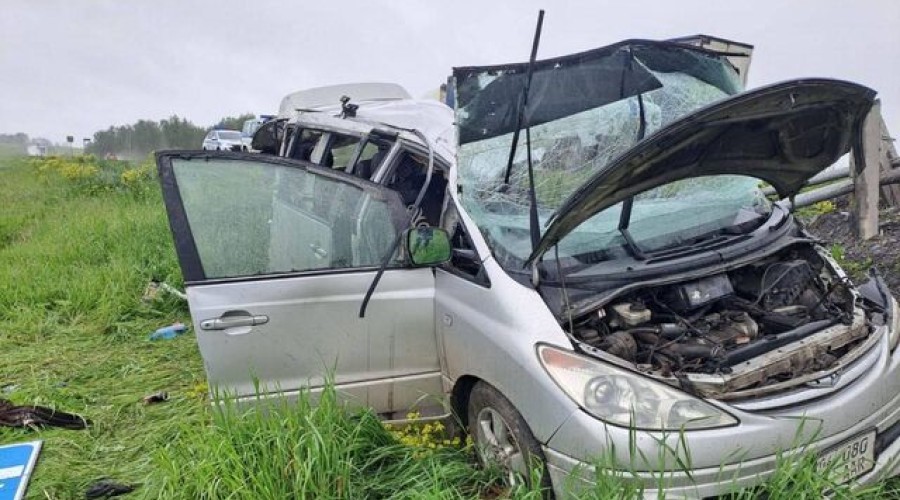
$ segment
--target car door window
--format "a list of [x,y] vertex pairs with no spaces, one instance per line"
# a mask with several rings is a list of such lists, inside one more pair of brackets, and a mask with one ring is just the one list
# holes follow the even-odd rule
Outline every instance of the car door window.
[[368,268],[379,266],[403,224],[403,209],[395,193],[354,178],[281,160],[241,160],[213,157],[207,159],[182,156],[171,158],[166,169],[161,163],[161,176],[173,176],[184,213],[174,218],[185,217],[187,224],[173,222],[173,229],[183,226],[182,243],[193,247],[182,266],[188,280],[250,277],[321,270]]

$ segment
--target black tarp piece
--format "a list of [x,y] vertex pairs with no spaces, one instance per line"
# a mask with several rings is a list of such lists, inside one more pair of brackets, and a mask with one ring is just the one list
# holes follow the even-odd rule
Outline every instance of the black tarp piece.
[[[534,126],[661,88],[662,84],[650,70],[662,72],[683,71],[732,95],[740,90],[739,81],[723,73],[720,63],[707,51],[670,42],[631,40],[581,53],[536,62],[522,127]],[[509,65],[453,68],[454,93],[457,104],[457,122],[460,145],[513,132],[516,124],[516,111],[524,86],[528,63],[507,64]]]

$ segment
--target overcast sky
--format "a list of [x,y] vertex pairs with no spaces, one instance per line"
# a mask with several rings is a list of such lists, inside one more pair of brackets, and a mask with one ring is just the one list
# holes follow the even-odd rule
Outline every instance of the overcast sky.
[[239,1],[191,2],[183,0],[122,1],[64,0],[0,0],[0,133],[24,132],[62,142],[69,133],[78,141],[98,130],[143,119],[157,120],[176,114],[206,126],[229,114],[275,112],[282,96],[295,90],[328,84],[367,81],[393,81],[403,85],[415,96],[423,96],[443,82],[453,66],[526,61],[539,7],[547,9],[539,59],[606,45],[627,38],[660,39],[702,33],[756,45],[750,72],[750,87],[803,76],[839,77],[865,84],[879,91],[888,128],[900,134],[900,0],[811,0],[695,1],[691,0],[554,2],[469,0],[435,1]]

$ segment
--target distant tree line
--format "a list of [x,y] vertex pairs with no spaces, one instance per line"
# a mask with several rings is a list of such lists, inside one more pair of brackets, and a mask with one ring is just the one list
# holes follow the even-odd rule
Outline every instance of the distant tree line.
[[86,152],[100,156],[111,154],[124,158],[137,158],[145,156],[153,151],[168,149],[199,149],[206,134],[212,128],[220,128],[240,130],[244,121],[256,117],[252,113],[238,116],[222,118],[214,127],[200,127],[185,119],[174,115],[169,118],[158,121],[142,120],[130,125],[112,126],[105,130],[94,133],[92,141],[87,147]]
[[14,134],[0,134],[0,152],[10,154],[24,154],[30,139],[28,135],[24,133],[18,133]]

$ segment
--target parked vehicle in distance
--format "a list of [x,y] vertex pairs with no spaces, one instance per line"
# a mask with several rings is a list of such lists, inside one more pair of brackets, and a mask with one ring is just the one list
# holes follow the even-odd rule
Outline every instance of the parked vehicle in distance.
[[203,141],[202,149],[212,151],[246,151],[247,147],[243,144],[241,132],[235,130],[213,129],[206,136]]
[[533,459],[545,465],[544,483],[558,494],[592,483],[598,458],[653,497],[710,497],[757,485],[771,475],[781,454],[800,444],[819,454],[819,467],[833,467],[838,480],[867,484],[897,473],[895,457],[900,453],[900,307],[878,275],[857,287],[823,247],[794,219],[787,204],[762,196],[761,180],[774,188],[783,201],[797,194],[807,180],[849,151],[876,93],[860,84],[826,79],[795,80],[747,91],[725,54],[669,42],[634,40],[535,63],[525,123],[519,121],[526,64],[457,68],[452,79],[456,115],[443,105],[400,98],[341,101],[326,112],[290,109],[261,129],[254,138],[272,154],[163,152],[156,155],[167,210],[209,384],[248,402],[320,392],[328,373],[345,401],[400,421],[414,408],[425,420],[456,414],[467,425],[481,460],[503,466],[510,482],[527,480]]

